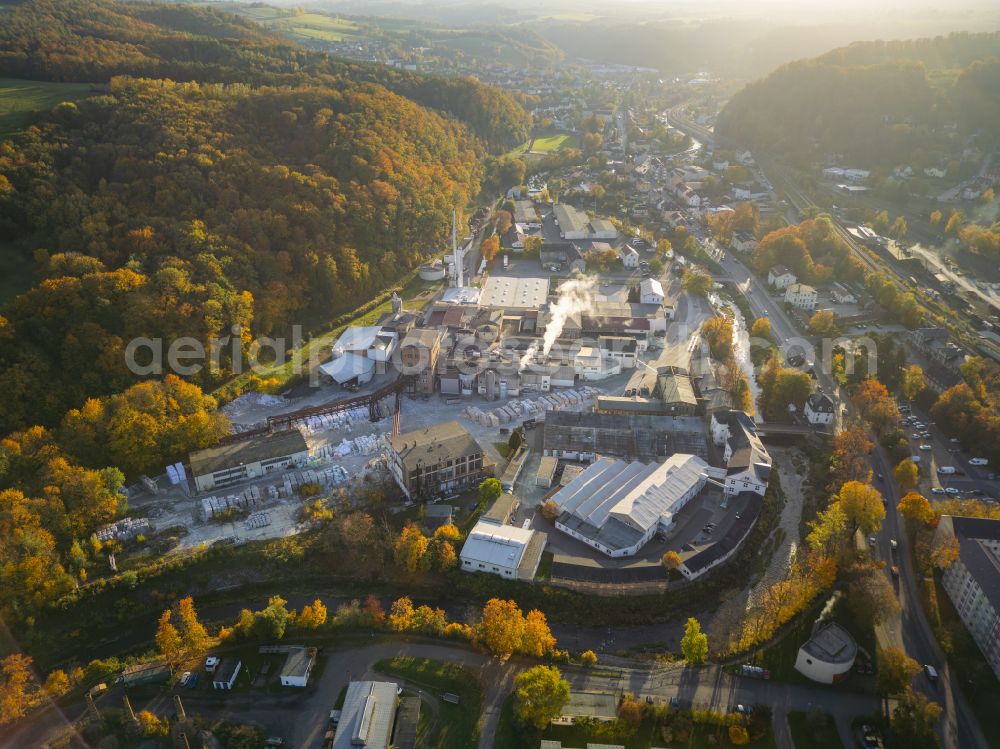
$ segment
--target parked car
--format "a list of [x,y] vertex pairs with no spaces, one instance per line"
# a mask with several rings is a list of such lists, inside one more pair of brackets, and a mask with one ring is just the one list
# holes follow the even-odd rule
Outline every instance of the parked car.
[[194,672],[191,677],[187,685],[187,688],[192,690],[196,688],[200,679],[200,672]]
[[954,487],[947,487],[945,490],[946,493],[951,496],[956,496],[960,493],[958,489]]
[[875,547],[877,543],[877,539],[876,536],[872,535],[869,538],[869,543],[870,547]]
[[937,495],[942,495],[946,494],[946,492],[944,488],[940,487],[933,487],[931,490],[932,494]]
[[185,671],[181,676],[179,680],[179,686],[183,687],[183,686],[187,685],[191,678],[192,674],[190,671]]

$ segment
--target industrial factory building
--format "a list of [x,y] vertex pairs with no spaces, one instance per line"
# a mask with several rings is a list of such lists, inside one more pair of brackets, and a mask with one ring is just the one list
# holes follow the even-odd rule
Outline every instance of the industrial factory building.
[[587,214],[566,203],[556,203],[553,207],[554,216],[561,238],[568,240],[613,240],[617,238],[617,228],[609,221],[602,218],[589,218]]
[[709,478],[718,479],[725,475],[723,470],[710,467],[704,460],[694,455],[676,454],[661,463],[648,463],[602,458],[596,461],[551,498],[559,510],[555,528],[611,557],[626,557],[634,555],[659,531],[666,532],[672,528],[675,514],[700,492]]
[[658,415],[669,416],[691,416],[697,413],[699,404],[690,375],[684,368],[673,366],[661,366],[654,370],[648,367],[637,369],[626,385],[623,396],[605,396],[600,398],[597,405],[599,411],[608,413]]
[[483,480],[493,475],[494,464],[471,434],[455,420],[427,428],[398,435],[391,439],[392,453],[389,457],[389,466],[394,478],[406,496],[423,498],[455,494],[477,486]]
[[470,532],[460,553],[461,568],[468,572],[483,572],[497,575],[506,579],[532,581],[537,570],[547,541],[546,534],[531,529],[507,525],[500,525],[481,519]]
[[543,436],[543,454],[566,460],[589,462],[603,456],[610,456],[631,460],[661,460],[675,453],[691,453],[704,459],[708,457],[707,442],[700,424],[691,420],[676,420],[669,417],[644,415],[562,411],[548,411],[546,415]]
[[277,470],[283,470],[291,466],[304,464],[308,458],[308,445],[298,428],[259,435],[191,453],[189,460],[197,491],[204,492],[258,478]]

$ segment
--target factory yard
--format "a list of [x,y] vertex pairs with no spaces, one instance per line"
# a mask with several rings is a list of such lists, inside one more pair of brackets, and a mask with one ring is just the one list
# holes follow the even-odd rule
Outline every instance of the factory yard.
[[[370,478],[391,482],[384,460],[393,423],[392,417],[371,422],[367,407],[342,414],[314,417],[297,424],[305,438],[310,455],[308,465],[213,491],[197,493],[185,485],[172,485],[165,474],[156,479],[156,494],[139,484],[129,498],[134,513],[152,522],[156,533],[178,537],[174,553],[216,543],[237,543],[289,536],[307,530],[300,518],[303,502],[297,489],[303,483],[317,483],[324,487],[334,509],[354,506],[360,486]],[[494,444],[507,441],[506,431],[528,419],[544,420],[545,410],[588,410],[599,393],[623,386],[628,376],[620,375],[600,384],[600,388],[590,385],[492,402],[476,397],[455,400],[437,394],[429,396],[401,396],[400,428],[403,432],[423,429],[455,418],[471,433],[498,465],[504,462]],[[229,405],[228,414],[240,432],[265,422],[267,417],[358,395],[328,386],[304,399],[249,394]],[[474,409],[483,415],[503,412],[503,416],[476,420],[468,415]],[[388,383],[390,374],[373,380],[371,390]]]

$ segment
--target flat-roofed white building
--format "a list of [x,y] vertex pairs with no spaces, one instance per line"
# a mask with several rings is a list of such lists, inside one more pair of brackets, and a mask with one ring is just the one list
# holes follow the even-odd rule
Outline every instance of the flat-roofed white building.
[[652,463],[600,458],[550,498],[559,509],[556,528],[611,557],[625,557],[635,555],[658,530],[667,531],[673,526],[674,515],[702,490],[708,478],[721,479],[725,471],[710,466],[698,456],[686,454],[674,454],[661,463]]
[[491,275],[486,281],[479,302],[482,306],[516,309],[537,309],[547,302],[548,298],[549,279],[545,278],[523,277],[515,277]]
[[307,686],[311,673],[316,661],[317,649],[313,647],[291,646],[288,651],[287,656],[280,673],[280,682],[283,686],[287,686],[303,688]]
[[507,579],[532,580],[537,570],[547,539],[545,534],[535,530],[507,525],[498,525],[481,519],[472,529],[460,553],[461,568],[469,572],[483,572],[500,576]]

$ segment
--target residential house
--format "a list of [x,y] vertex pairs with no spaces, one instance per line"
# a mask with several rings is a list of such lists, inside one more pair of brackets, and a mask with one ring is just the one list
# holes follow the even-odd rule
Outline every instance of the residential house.
[[237,658],[226,658],[219,664],[212,677],[213,685],[213,689],[224,690],[232,690],[233,687],[242,667],[242,661]]
[[640,302],[644,304],[662,304],[665,298],[664,290],[660,281],[655,278],[644,278],[640,283]]
[[784,289],[797,282],[797,278],[786,266],[778,264],[772,267],[768,272],[768,284],[778,289]]
[[730,244],[731,248],[739,252],[744,254],[753,252],[757,246],[757,240],[750,231],[740,230],[733,233]]
[[806,284],[794,283],[785,288],[785,301],[795,307],[804,310],[811,311],[815,309],[817,303],[818,295],[816,289]]
[[312,671],[316,661],[317,651],[316,647],[290,646],[280,674],[280,683],[284,686],[289,686],[303,688],[307,686]]
[[638,269],[640,261],[640,255],[632,246],[626,243],[620,246],[617,251],[619,258],[626,269]]
[[769,481],[772,459],[757,434],[756,425],[751,417],[743,411],[734,410],[726,412],[718,412],[711,414],[710,427],[714,443],[723,448],[723,459],[726,464],[725,493],[731,496],[746,492],[753,492],[763,497]]
[[835,403],[829,396],[821,392],[817,392],[812,394],[807,398],[804,411],[807,421],[813,425],[827,425],[833,423],[835,418]]

